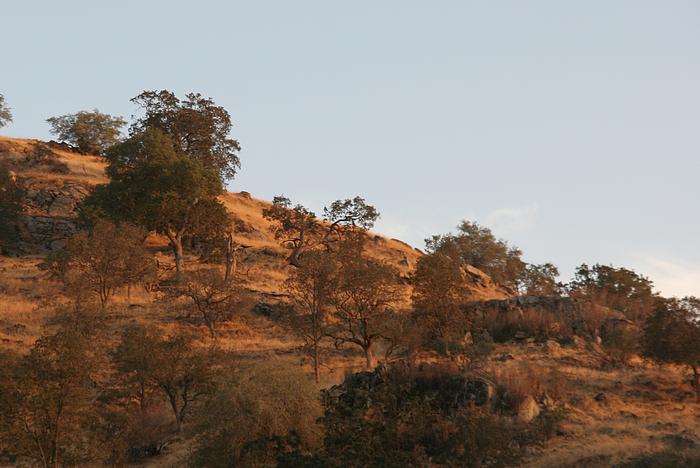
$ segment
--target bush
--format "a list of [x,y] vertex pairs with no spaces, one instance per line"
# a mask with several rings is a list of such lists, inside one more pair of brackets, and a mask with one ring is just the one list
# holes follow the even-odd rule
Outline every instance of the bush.
[[528,426],[518,423],[511,418],[492,413],[486,401],[474,399],[472,381],[450,366],[429,366],[417,369],[398,364],[390,368],[370,373],[362,373],[348,376],[343,384],[324,391],[325,461],[327,466],[482,466],[486,464],[497,466],[517,463],[523,453],[524,447],[542,440],[551,430],[555,421],[552,417]]
[[300,370],[278,362],[243,365],[233,371],[232,375],[218,382],[217,389],[202,407],[194,426],[194,431],[198,441],[191,460],[194,466],[218,467],[239,466],[277,466],[278,457],[289,457],[301,459],[321,443],[321,432],[315,420],[322,415],[317,388]]

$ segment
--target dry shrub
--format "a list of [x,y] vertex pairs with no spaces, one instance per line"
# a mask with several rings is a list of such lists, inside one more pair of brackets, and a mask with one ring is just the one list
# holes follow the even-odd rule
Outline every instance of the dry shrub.
[[527,397],[533,397],[537,398],[545,394],[545,381],[547,380],[548,370],[542,367],[528,363],[524,363],[517,366],[494,369],[490,373],[495,384],[496,388],[496,407],[500,410],[506,412],[517,412],[520,405]]
[[581,312],[582,318],[587,330],[593,331],[599,331],[605,320],[611,317],[611,313],[609,309],[603,307],[592,303],[586,303]]

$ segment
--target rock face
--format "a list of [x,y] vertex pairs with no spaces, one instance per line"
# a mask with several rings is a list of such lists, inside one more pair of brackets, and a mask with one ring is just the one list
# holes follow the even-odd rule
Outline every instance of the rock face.
[[78,216],[78,206],[91,190],[89,186],[70,181],[65,181],[59,186],[47,186],[42,182],[29,179],[23,181],[26,188],[26,194],[25,213],[21,230],[23,244],[25,249],[32,251],[53,250],[62,246],[68,238],[77,231],[76,221]]
[[351,408],[364,408],[371,404],[371,395],[390,385],[402,382],[402,388],[413,398],[420,398],[445,411],[451,411],[468,406],[491,407],[495,394],[495,388],[492,383],[482,378],[465,376],[460,374],[450,375],[440,375],[440,371],[435,369],[431,365],[420,367],[417,371],[410,371],[394,368],[388,370],[381,366],[371,372],[360,372],[347,377],[344,383],[322,391],[323,398],[326,405],[334,405],[340,402],[345,406]]
[[[574,298],[555,296],[519,296],[510,298],[482,301],[475,301],[464,304],[462,308],[465,313],[482,320],[508,324],[511,335],[507,338],[522,341],[532,338],[538,338],[544,340],[548,338],[571,334],[592,339],[599,332],[590,325],[593,321],[585,319],[591,314],[609,318],[620,319],[621,313]],[[537,321],[537,337],[528,328],[528,322]]]

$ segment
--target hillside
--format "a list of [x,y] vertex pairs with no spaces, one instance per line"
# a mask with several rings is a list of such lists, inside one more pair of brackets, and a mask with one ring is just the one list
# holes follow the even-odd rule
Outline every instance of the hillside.
[[[547,442],[529,447],[524,465],[534,467],[616,466],[645,455],[696,451],[700,446],[700,425],[692,389],[682,368],[661,366],[634,356],[625,366],[610,358],[590,330],[580,330],[587,340],[573,335],[557,341],[525,335],[498,343],[482,370],[494,376],[501,375],[512,386],[537,396],[537,407],[563,412],[562,424]],[[58,248],[76,231],[77,206],[96,184],[106,183],[104,158],[80,154],[63,145],[0,137],[0,162],[6,163],[27,189],[20,248],[13,256],[0,257],[0,341],[3,347],[26,351],[49,324],[53,308],[62,301],[59,286],[37,267],[47,253]],[[246,247],[240,253],[241,284],[250,292],[250,307],[222,326],[217,344],[243,360],[286,360],[310,369],[309,361],[299,352],[301,342],[274,320],[274,306],[285,300],[283,284],[291,268],[287,265],[285,249],[277,243],[261,210],[271,205],[244,192],[228,192],[221,199],[234,220],[236,242]],[[480,312],[487,327],[530,320],[533,327],[552,323],[573,328],[590,321],[621,320],[621,315],[613,310],[596,308],[568,298],[513,298],[480,270],[468,266],[473,303],[466,305]],[[116,341],[123,327],[135,323],[154,323],[167,331],[189,326],[190,306],[184,301],[165,304],[157,294],[140,289],[131,293],[130,302],[121,290],[106,318],[110,339]],[[422,253],[402,241],[371,233],[368,254],[397,268],[403,280],[402,312],[408,309],[411,290],[408,279]],[[329,367],[322,372],[322,388],[341,382],[345,374],[363,369],[363,360],[354,349],[329,347]],[[179,440],[167,447],[161,456],[149,459],[141,466],[182,466],[191,442]],[[147,243],[165,269],[173,262],[165,239],[152,234]],[[205,266],[196,256],[187,257],[187,268],[196,269]],[[427,350],[419,356],[426,363],[440,359]],[[671,464],[638,466],[675,466]]]
[[[61,246],[65,239],[76,231],[77,206],[95,185],[108,182],[104,172],[106,165],[104,158],[74,152],[64,145],[33,140],[23,140],[0,137],[0,160],[6,162],[27,189],[24,227],[22,231],[22,254],[39,255]],[[240,261],[244,270],[248,272],[249,285],[255,292],[278,294],[289,269],[285,260],[286,251],[273,236],[270,222],[262,217],[262,211],[271,204],[253,197],[247,192],[228,192],[220,198],[234,220],[235,241],[244,246]],[[422,252],[397,239],[390,239],[371,232],[368,254],[395,267],[403,277],[409,276]],[[498,287],[482,272],[474,268],[469,268],[471,280],[470,288],[475,299],[495,299],[508,297],[508,292]],[[152,235],[148,244],[163,251],[167,250],[167,240]],[[162,261],[168,263],[169,259],[167,252],[162,257]]]

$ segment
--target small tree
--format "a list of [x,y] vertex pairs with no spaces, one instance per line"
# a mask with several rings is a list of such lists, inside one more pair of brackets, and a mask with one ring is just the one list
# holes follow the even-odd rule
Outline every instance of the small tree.
[[363,255],[363,237],[354,236],[342,243],[338,253],[339,267],[338,282],[333,295],[335,325],[331,333],[337,344],[349,343],[360,347],[365,355],[367,369],[373,369],[375,364],[373,346],[379,341],[388,337],[384,317],[398,298],[397,281],[398,272],[390,266],[370,259]]
[[0,253],[4,250],[16,240],[17,236],[17,227],[22,211],[22,204],[24,196],[24,191],[14,175],[4,166],[0,164]]
[[312,358],[315,380],[319,383],[322,348],[321,344],[327,338],[328,328],[328,320],[332,299],[336,286],[337,264],[328,252],[315,250],[309,253],[303,257],[298,268],[293,271],[286,283],[286,289],[296,307],[297,312],[290,318],[289,323],[294,332],[304,340],[304,351]]
[[96,396],[92,383],[92,375],[95,369],[91,340],[77,329],[63,329],[55,334],[46,336],[38,340],[28,355],[3,362],[3,384],[0,393],[2,410],[0,414],[0,439],[18,455],[26,456],[38,462],[42,467],[51,468],[66,465],[81,465],[90,452],[87,426],[90,421],[92,403]]
[[216,329],[218,324],[231,318],[235,310],[240,304],[241,293],[215,269],[207,269],[189,273],[181,283],[172,290],[171,295],[177,297],[184,296],[191,300],[195,306],[200,317],[207,327],[212,339],[216,338]]
[[459,232],[455,234],[438,235],[426,240],[426,247],[429,252],[441,252],[453,258],[459,258],[462,263],[471,265],[483,271],[498,283],[513,289],[517,289],[517,281],[526,265],[521,259],[522,253],[518,248],[509,246],[507,242],[496,238],[490,229],[481,226],[476,223],[464,220],[458,227]]
[[94,154],[104,154],[106,150],[120,141],[121,128],[125,126],[126,122],[123,118],[101,113],[95,108],[92,112],[82,111],[72,114],[48,118],[47,122],[52,126],[50,131],[60,139],[77,147],[81,152]]
[[13,117],[9,107],[7,105],[4,96],[0,93],[0,129],[13,121]]
[[682,300],[674,299],[659,300],[653,312],[648,316],[643,327],[642,348],[645,355],[663,362],[671,363],[688,366],[693,372],[692,384],[696,392],[696,400],[700,404],[700,325],[698,321],[700,309],[700,300],[691,297]]
[[263,216],[273,223],[272,229],[276,238],[287,248],[291,250],[288,260],[291,265],[299,267],[302,254],[322,245],[329,249],[331,244],[341,239],[344,233],[369,230],[379,217],[378,211],[372,206],[367,204],[364,199],[358,196],[352,199],[338,200],[324,209],[324,221],[319,220],[313,212],[299,204],[294,205],[288,197],[278,196],[273,199],[272,206],[263,210]]
[[138,401],[147,401],[147,389],[155,389],[165,397],[173,413],[178,432],[180,432],[192,404],[210,391],[215,374],[216,361],[211,352],[197,347],[194,335],[186,332],[180,332],[167,338],[155,329],[144,329],[138,325],[124,333],[115,358],[118,370],[136,391],[135,396]]
[[97,222],[90,232],[76,234],[70,239],[64,249],[51,255],[43,265],[63,282],[69,292],[76,294],[86,289],[97,295],[104,310],[116,289],[136,283],[155,273],[156,266],[154,261],[143,245],[145,234],[141,229],[130,225],[117,225],[104,220]]
[[441,351],[449,356],[449,345],[464,338],[470,324],[468,319],[462,311],[461,307],[468,299],[470,294],[461,261],[440,252],[433,252],[419,259],[414,273],[412,302],[419,321],[432,338],[441,344]]

